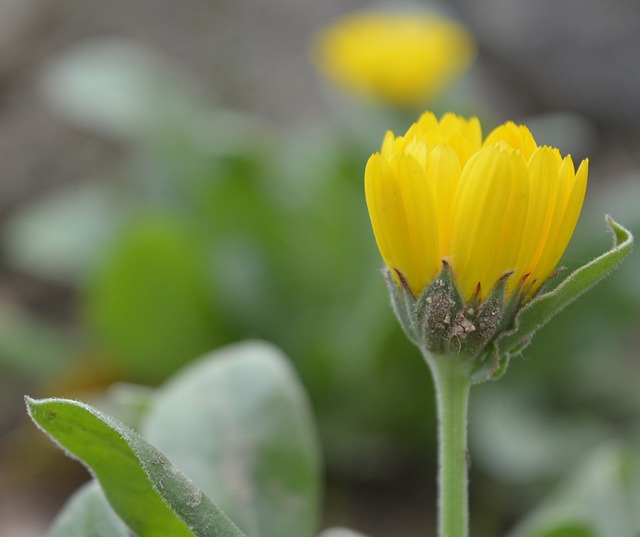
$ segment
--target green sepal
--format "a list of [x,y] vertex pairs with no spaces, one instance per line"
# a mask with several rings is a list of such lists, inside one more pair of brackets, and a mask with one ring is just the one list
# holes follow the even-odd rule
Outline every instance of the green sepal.
[[411,291],[402,273],[397,270],[395,278],[389,269],[385,268],[383,272],[388,289],[391,302],[392,308],[405,334],[411,342],[418,346],[421,346],[420,328],[417,323],[415,312],[415,306],[416,300]]
[[520,353],[531,341],[536,332],[551,320],[554,316],[604,278],[624,260],[631,252],[633,244],[633,235],[607,215],[605,219],[614,236],[614,243],[611,249],[568,275],[557,287],[550,291],[539,294],[517,312],[512,327],[497,337],[492,344],[483,366],[474,372],[472,379],[474,383],[497,379],[504,373],[511,357]]
[[394,312],[409,339],[421,349],[432,354],[460,355],[467,360],[482,364],[486,354],[486,348],[493,338],[512,323],[514,314],[520,302],[517,297],[506,302],[506,288],[507,282],[512,273],[506,273],[498,281],[487,298],[481,301],[479,297],[479,290],[469,301],[465,301],[456,284],[454,271],[447,261],[443,260],[442,269],[436,278],[422,291],[418,297],[414,297],[402,274],[396,271],[397,277],[393,277],[390,272],[386,270],[386,277]]
[[487,298],[479,304],[474,300],[469,304],[474,310],[472,317],[476,329],[467,335],[465,346],[470,354],[475,357],[477,363],[481,362],[484,356],[487,345],[494,337],[504,331],[513,321],[514,316],[520,305],[519,293],[514,293],[507,302],[507,284],[513,272],[508,272],[499,279]]
[[417,321],[422,331],[421,343],[430,353],[437,354],[449,353],[453,344],[459,349],[461,344],[451,341],[463,337],[472,325],[462,316],[462,323],[456,323],[465,305],[457,289],[453,272],[449,264],[443,260],[443,267],[437,278],[425,289],[417,300],[415,308]]

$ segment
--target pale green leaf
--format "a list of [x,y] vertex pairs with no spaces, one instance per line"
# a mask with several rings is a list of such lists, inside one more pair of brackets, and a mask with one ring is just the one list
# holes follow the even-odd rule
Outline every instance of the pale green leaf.
[[262,342],[245,342],[220,349],[188,367],[158,390],[156,399],[143,425],[145,436],[198,482],[199,486],[251,537],[311,537],[317,530],[320,481],[320,466],[316,435],[308,400],[286,357],[277,348]]
[[365,535],[346,528],[332,528],[323,531],[318,537],[366,537]]
[[130,533],[127,527],[115,513],[107,501],[102,490],[97,482],[92,480],[76,491],[69,499],[54,521],[48,533],[48,537],[130,537]]
[[609,444],[598,448],[587,456],[574,473],[555,491],[525,520],[508,537],[600,537],[609,535],[619,537],[637,537],[639,529],[634,518],[635,508],[630,500],[628,483],[632,461],[627,451],[619,445]]

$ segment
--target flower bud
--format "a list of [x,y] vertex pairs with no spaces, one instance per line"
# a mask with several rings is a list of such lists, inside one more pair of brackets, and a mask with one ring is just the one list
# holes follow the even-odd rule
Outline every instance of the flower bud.
[[509,122],[497,128],[483,141],[479,121],[448,114],[438,121],[432,113],[425,113],[402,137],[387,133],[380,152],[370,156],[365,172],[365,189],[368,209],[377,243],[388,270],[388,280],[395,311],[412,341],[432,353],[462,353],[468,356],[479,356],[493,338],[509,328],[518,309],[531,300],[551,276],[571,237],[579,216],[585,193],[589,161],[583,161],[576,172],[570,156],[562,157],[558,149],[538,146],[528,128]]

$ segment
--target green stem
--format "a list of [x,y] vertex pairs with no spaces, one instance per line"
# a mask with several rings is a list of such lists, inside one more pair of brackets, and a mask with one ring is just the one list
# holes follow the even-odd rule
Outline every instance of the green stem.
[[470,379],[470,365],[459,355],[441,355],[437,356],[424,354],[434,377],[438,418],[438,456],[439,460],[438,477],[438,537],[467,537],[469,532],[468,483],[467,418],[469,393],[471,384]]

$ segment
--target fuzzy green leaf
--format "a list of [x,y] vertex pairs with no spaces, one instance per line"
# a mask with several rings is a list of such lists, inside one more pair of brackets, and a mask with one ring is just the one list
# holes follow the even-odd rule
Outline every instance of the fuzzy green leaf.
[[140,537],[245,537],[242,533],[226,516],[196,485],[169,462],[167,458],[135,432],[111,418],[80,402],[62,399],[48,399],[36,400],[26,398],[29,413],[34,422],[71,456],[80,460],[87,466],[100,483],[111,506],[133,531]]
[[250,341],[229,346],[216,351],[189,366],[160,389],[143,425],[145,436],[198,482],[199,486],[251,537],[312,537],[317,529],[320,482],[319,450],[309,402],[287,359],[278,348],[263,342]]
[[603,279],[625,259],[631,252],[633,244],[633,235],[607,215],[605,220],[614,234],[614,244],[610,250],[574,271],[568,276],[553,290],[539,295],[518,312],[514,321],[514,329],[505,333],[495,341],[491,354],[487,359],[487,366],[480,369],[474,381],[479,381],[498,378],[505,370],[510,357],[522,351],[530,342],[535,333],[563,309]]

